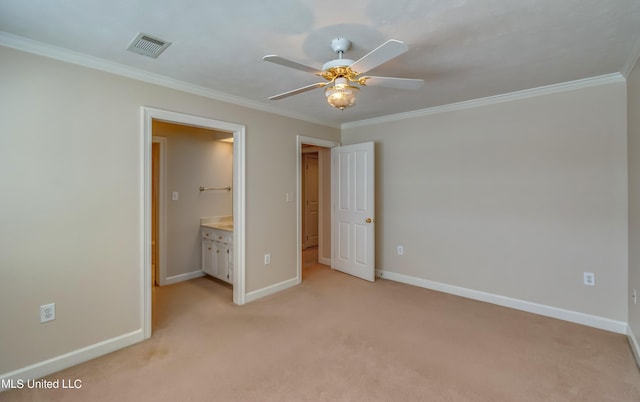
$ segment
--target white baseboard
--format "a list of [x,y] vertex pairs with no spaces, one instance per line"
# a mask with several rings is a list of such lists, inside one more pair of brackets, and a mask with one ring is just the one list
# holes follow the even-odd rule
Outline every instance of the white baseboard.
[[319,257],[318,260],[319,263],[325,265],[331,266],[331,258],[325,258]]
[[624,322],[555,307],[512,298],[471,289],[428,280],[383,270],[376,270],[376,276],[382,278],[442,292],[498,305],[545,316],[576,323],[609,331],[621,334],[627,334],[628,330],[628,324]]
[[[8,373],[0,374],[0,381],[5,380],[22,380],[24,381],[37,379],[84,362],[140,342],[144,340],[144,335],[142,329],[125,334],[70,352]],[[0,387],[0,392],[6,390]]]
[[628,340],[636,361],[636,362],[639,368],[640,366],[640,346],[637,339],[630,326],[629,325],[627,336]]
[[281,291],[297,285],[299,284],[298,278],[293,278],[264,288],[254,291],[250,292],[245,295],[245,302],[249,302],[254,301],[261,298]]
[[187,273],[181,274],[165,278],[165,279],[162,284],[163,285],[169,285],[180,282],[196,278],[201,277],[205,275],[203,271],[199,270],[195,271],[194,271]]

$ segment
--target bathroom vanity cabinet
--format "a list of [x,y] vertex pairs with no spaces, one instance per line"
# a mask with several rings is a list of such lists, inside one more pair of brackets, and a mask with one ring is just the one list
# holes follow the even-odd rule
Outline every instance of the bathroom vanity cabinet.
[[202,254],[202,268],[203,272],[214,277],[229,283],[233,283],[233,250],[232,245],[233,235],[233,231],[216,228],[211,226],[201,226]]

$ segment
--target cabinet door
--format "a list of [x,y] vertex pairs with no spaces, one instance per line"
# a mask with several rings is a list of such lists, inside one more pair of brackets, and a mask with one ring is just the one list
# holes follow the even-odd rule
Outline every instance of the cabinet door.
[[230,243],[227,247],[228,255],[228,272],[229,282],[233,284],[233,249],[231,244]]
[[202,269],[204,273],[211,275],[215,275],[215,265],[216,261],[215,254],[214,241],[210,239],[202,239]]
[[224,281],[228,282],[230,281],[229,277],[228,262],[228,245],[223,243],[217,242],[217,256],[216,260],[217,276]]

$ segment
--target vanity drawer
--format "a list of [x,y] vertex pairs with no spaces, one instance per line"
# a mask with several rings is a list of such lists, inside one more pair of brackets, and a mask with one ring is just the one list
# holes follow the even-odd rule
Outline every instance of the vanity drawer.
[[207,228],[201,228],[201,237],[204,238],[212,239],[212,240],[216,238],[215,232],[213,229]]
[[233,232],[228,231],[224,230],[214,229],[205,227],[201,227],[201,237],[204,239],[211,239],[211,240],[227,244],[232,244],[233,238]]
[[224,230],[214,231],[215,235],[215,239],[214,240],[227,244],[232,244],[233,237],[232,232],[222,231]]

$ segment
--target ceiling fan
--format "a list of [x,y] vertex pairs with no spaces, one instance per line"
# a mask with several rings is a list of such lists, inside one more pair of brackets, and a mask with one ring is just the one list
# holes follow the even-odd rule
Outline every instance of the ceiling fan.
[[324,78],[327,82],[319,82],[269,97],[270,100],[277,100],[318,88],[326,87],[325,95],[329,104],[341,110],[354,105],[361,86],[380,86],[399,89],[418,89],[424,84],[424,80],[420,79],[368,76],[362,75],[374,68],[408,51],[408,46],[403,42],[392,38],[356,61],[342,57],[351,46],[351,41],[345,38],[336,38],[331,41],[331,47],[338,56],[338,58],[325,63],[321,69],[309,66],[274,55],[263,56],[263,60],[291,68],[311,73]]

